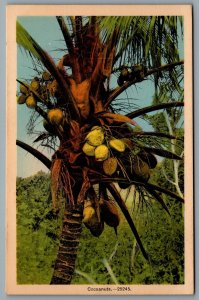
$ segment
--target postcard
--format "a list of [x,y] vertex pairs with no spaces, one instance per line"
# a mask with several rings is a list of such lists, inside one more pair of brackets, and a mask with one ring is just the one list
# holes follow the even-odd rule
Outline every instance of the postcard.
[[193,178],[193,143],[192,40],[192,5],[7,5],[7,110],[6,237],[6,292],[10,295],[184,295],[194,293]]

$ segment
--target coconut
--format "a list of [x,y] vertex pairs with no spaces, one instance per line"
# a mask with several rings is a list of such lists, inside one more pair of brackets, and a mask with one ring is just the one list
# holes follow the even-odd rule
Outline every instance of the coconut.
[[132,184],[130,183],[122,182],[118,182],[118,184],[121,189],[125,189],[129,188]]
[[104,227],[104,222],[98,219],[98,217],[96,211],[92,205],[92,202],[90,201],[85,201],[84,205],[83,216],[83,222],[84,224],[90,231],[95,237],[99,237],[103,231]]
[[102,218],[108,226],[114,227],[114,228],[118,226],[120,222],[120,218],[119,215],[118,210],[114,202],[110,200],[105,200],[101,206],[101,212]]
[[123,67],[123,69],[121,71],[120,76],[121,76],[123,80],[127,80],[129,75],[129,71],[127,67]]
[[23,94],[17,97],[17,103],[20,104],[24,104],[26,101],[27,96]]
[[118,139],[113,139],[109,141],[109,143],[110,147],[118,151],[119,152],[124,152],[125,150],[125,144],[122,140]]
[[82,220],[83,222],[88,224],[91,223],[92,223],[92,221],[95,215],[95,210],[92,206],[88,206],[84,208],[83,213],[83,220]]
[[48,111],[48,119],[51,124],[53,124],[60,125],[63,119],[63,113],[61,109],[57,108],[53,109],[52,109]]
[[138,177],[143,179],[144,181],[148,181],[150,176],[150,172],[149,165],[141,159],[139,157],[135,157],[132,161],[132,175],[138,176]]
[[48,87],[51,95],[54,96],[55,94],[58,89],[58,84],[56,80],[53,80]]
[[102,233],[104,229],[104,223],[105,222],[101,221],[100,222],[96,220],[95,224],[93,224],[90,228],[88,227],[89,228],[92,235],[96,237],[99,237]]
[[26,95],[29,91],[28,90],[28,89],[25,85],[21,84],[20,85],[20,91],[21,93]]
[[38,91],[38,90],[40,86],[39,80],[38,79],[34,79],[30,82],[32,83],[30,84],[32,89],[36,91]]
[[45,81],[49,81],[51,76],[49,72],[45,71],[42,73],[42,79]]
[[48,131],[50,133],[55,133],[55,130],[52,124],[50,124],[45,118],[43,121],[43,126],[47,132]]
[[45,92],[44,92],[40,95],[42,99],[43,100],[46,102],[48,102],[48,94]]
[[86,155],[90,156],[94,156],[95,154],[95,147],[87,143],[85,143],[82,149],[82,150]]
[[103,169],[105,174],[110,175],[114,174],[117,169],[117,159],[115,157],[111,157],[107,159],[103,162]]
[[149,168],[151,169],[155,168],[157,164],[157,160],[155,156],[153,154],[146,152],[143,150],[141,150],[138,154],[139,156],[142,160],[143,161],[148,164]]
[[28,107],[32,109],[34,109],[36,107],[37,103],[36,98],[35,100],[34,96],[28,96],[26,100],[26,104],[27,106]]
[[86,139],[86,141],[93,146],[98,146],[102,144],[104,140],[104,135],[103,131],[101,127],[96,126],[87,134]]
[[101,161],[103,161],[107,159],[109,155],[109,150],[107,146],[105,145],[101,145],[97,147],[96,146],[95,152],[95,156],[96,160]]
[[46,86],[46,90],[47,90],[49,94],[51,90],[51,86],[52,82],[50,81],[49,81]]

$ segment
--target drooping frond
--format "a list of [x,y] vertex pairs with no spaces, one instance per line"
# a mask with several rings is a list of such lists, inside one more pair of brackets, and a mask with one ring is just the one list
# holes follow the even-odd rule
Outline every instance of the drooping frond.
[[[123,92],[128,89],[132,85],[145,80],[147,76],[149,76],[153,74],[161,73],[161,71],[169,71],[169,76],[170,74],[169,80],[174,81],[177,79],[175,78],[170,78],[172,73],[170,72],[177,66],[179,66],[184,64],[184,63],[183,59],[182,61],[173,62],[165,65],[160,65],[145,72],[144,76],[142,78],[138,77],[134,77],[124,81],[124,83],[112,90],[106,102],[105,107],[109,107],[109,106],[112,102],[115,99]],[[176,88],[180,89],[180,85],[179,87],[180,82],[176,81],[176,85],[175,86],[171,86],[171,90],[176,89]],[[157,90],[157,85],[156,88]]]
[[151,105],[135,111],[133,112],[128,113],[127,116],[130,118],[135,118],[141,115],[151,112],[168,108],[173,107],[180,107],[184,106],[184,103],[182,102],[171,102],[167,103],[163,103],[155,105]]
[[29,145],[21,141],[17,140],[16,141],[17,146],[21,147],[22,148],[27,151],[39,160],[49,169],[51,168],[51,161],[43,154],[39,151],[35,149]]
[[107,184],[107,188],[112,195],[119,206],[125,217],[134,235],[142,253],[145,258],[145,259],[149,260],[148,255],[145,250],[142,243],[139,235],[136,228],[134,223],[130,215],[125,203],[124,202],[119,193],[113,184]]
[[[163,63],[163,61],[167,62],[180,59],[177,48],[178,44],[178,28],[182,28],[182,22],[180,22],[180,18],[175,16],[170,16],[166,17],[162,16],[108,16],[98,18],[104,41],[107,41],[110,37],[114,28],[117,28],[120,36],[120,39],[117,46],[119,55],[115,57],[120,60],[120,64],[130,62],[135,64],[145,60],[149,65],[154,66]],[[128,52],[128,56],[124,54]]]

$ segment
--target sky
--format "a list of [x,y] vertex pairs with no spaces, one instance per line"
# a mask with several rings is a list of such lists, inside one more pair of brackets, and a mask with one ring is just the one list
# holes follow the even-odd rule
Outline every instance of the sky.
[[[64,48],[64,43],[62,35],[55,17],[48,17],[19,17],[18,20],[30,34],[39,44],[42,48],[46,50],[56,62],[63,56],[63,52],[58,51],[54,51],[55,49]],[[36,148],[50,158],[53,153],[48,151],[42,147],[38,147],[38,145],[34,143],[35,136],[32,137],[27,134],[27,125],[32,111],[25,106],[27,105],[17,105],[17,139],[18,139]],[[30,154],[19,147],[17,147],[17,176],[22,177],[27,177],[32,175],[41,170],[48,172],[48,169],[39,161]],[[129,96],[135,98],[135,104],[142,107],[150,105],[154,92],[154,87],[152,81],[147,80],[130,88]],[[18,48],[17,55],[17,78],[22,80],[33,78],[35,75],[30,57],[24,50]],[[136,119],[137,123],[145,130],[149,130],[149,126],[140,119]],[[42,128],[42,117],[37,123],[38,130]],[[183,59],[183,50],[182,43],[180,43],[181,56]],[[126,97],[125,93],[120,97]]]

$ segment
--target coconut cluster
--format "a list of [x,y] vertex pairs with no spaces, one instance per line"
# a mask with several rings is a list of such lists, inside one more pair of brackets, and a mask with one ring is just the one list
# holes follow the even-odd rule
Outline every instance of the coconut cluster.
[[23,81],[20,85],[20,92],[18,96],[17,97],[17,103],[20,104],[25,104],[26,102],[27,107],[30,108],[34,109],[35,108],[37,104],[37,100],[34,95],[34,91],[38,95],[42,102],[48,102],[51,96],[53,97],[57,97],[57,95],[59,92],[58,85],[57,81],[53,78],[52,78],[51,74],[46,71],[44,71],[41,76],[42,77],[34,77],[34,79],[28,84],[24,82]]
[[[25,83],[23,85],[21,82],[20,87],[20,93],[18,97],[17,98],[17,103],[20,104],[26,104],[28,108],[34,109],[37,105],[37,102],[33,94]],[[37,82],[35,78],[31,83]]]
[[112,153],[111,149],[116,151],[117,152],[121,153],[125,151],[125,144],[122,140],[114,138],[113,137],[109,138],[107,137],[103,127],[98,126],[94,126],[87,135],[82,150],[86,155],[91,157],[95,157],[95,160],[99,162],[103,162],[103,169],[105,173],[105,174],[110,175],[114,174],[117,169],[117,158],[113,156],[112,157]]
[[[20,93],[17,98],[17,103],[20,104],[26,104],[28,108],[35,109],[39,100],[42,102],[47,104],[50,96],[55,96],[58,91],[58,85],[56,80],[52,78],[52,76],[46,71],[44,71],[41,77],[36,77],[31,81],[29,85],[28,84],[24,82],[20,84]],[[56,133],[55,132],[55,126],[59,126],[64,123],[63,122],[64,118],[63,117],[63,111],[59,108],[54,108],[47,111],[47,118],[43,120],[43,126],[45,130],[52,134]],[[36,98],[35,95],[39,95]]]
[[31,81],[30,85],[26,84],[25,82],[20,84],[20,93],[18,97],[17,98],[17,103],[20,104],[25,104],[26,102],[27,107],[33,109],[37,106],[37,101],[35,97],[33,92],[31,91],[38,92],[36,93],[41,92],[40,89],[40,79],[37,77],[36,77]]
[[117,232],[117,226],[118,228],[120,222],[120,218],[118,210],[115,201],[110,199],[102,199],[102,197],[99,201],[98,206],[94,201],[86,199],[84,202],[83,219],[83,221],[84,225],[90,230],[91,234],[97,237],[99,237],[102,233],[104,229],[104,223],[111,227],[113,227]]

